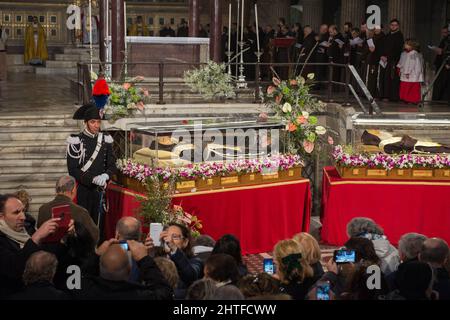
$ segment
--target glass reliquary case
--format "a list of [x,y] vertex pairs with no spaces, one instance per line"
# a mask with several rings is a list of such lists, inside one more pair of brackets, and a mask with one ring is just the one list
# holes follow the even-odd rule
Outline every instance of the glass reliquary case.
[[351,149],[335,149],[336,167],[342,178],[398,179],[403,180],[450,180],[450,137],[449,133],[450,125],[450,117],[441,115],[409,114],[383,115],[371,116],[357,113],[352,119],[353,124]]
[[285,130],[286,124],[277,120],[268,119],[264,121],[249,119],[224,118],[189,121],[174,121],[158,123],[135,123],[129,130],[129,138],[127,142],[127,161],[139,166],[146,166],[145,172],[159,172],[168,170],[179,178],[177,185],[177,192],[191,192],[249,185],[295,180],[301,178],[301,159],[297,156],[285,155],[286,137]]
[[372,116],[363,114],[358,114],[353,116],[352,147],[355,152],[361,152],[395,154],[450,154],[450,117],[441,115],[409,114],[383,115]]
[[177,167],[206,162],[216,162],[265,157],[281,153],[285,150],[280,150],[285,144],[279,142],[282,137],[281,131],[286,126],[278,121],[259,122],[255,120],[231,119],[216,120],[180,121],[171,121],[158,124],[152,123],[136,124],[130,129],[129,150],[128,156],[136,162],[155,167]]

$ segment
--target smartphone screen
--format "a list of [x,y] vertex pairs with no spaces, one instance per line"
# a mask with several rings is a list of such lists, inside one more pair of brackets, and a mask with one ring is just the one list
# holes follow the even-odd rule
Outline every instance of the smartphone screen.
[[163,225],[160,223],[151,223],[150,226],[150,236],[153,241],[154,245],[158,247],[161,246],[160,235],[163,230]]
[[269,274],[274,274],[275,272],[275,267],[273,261],[273,259],[269,258],[265,258],[263,262],[263,266],[264,272],[268,273]]
[[356,253],[354,250],[340,249],[341,250],[336,250],[334,253],[334,261],[338,264],[351,263],[355,263],[356,261]]
[[127,251],[129,250],[128,243],[125,241],[120,241],[119,244],[122,248],[123,250]]
[[330,288],[330,287],[329,283],[325,282],[321,283],[319,283],[316,288],[316,296],[317,300],[330,300],[329,292]]

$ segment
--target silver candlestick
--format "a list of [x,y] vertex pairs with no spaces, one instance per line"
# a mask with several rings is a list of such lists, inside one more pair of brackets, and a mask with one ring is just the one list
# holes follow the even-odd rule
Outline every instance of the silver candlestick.
[[261,61],[261,56],[262,56],[264,52],[262,50],[258,52],[254,52],[257,57],[257,62],[260,63]]
[[239,43],[240,49],[240,58],[239,71],[239,75],[237,83],[237,88],[241,89],[245,89],[247,88],[247,84],[245,80],[244,69],[243,48],[245,43],[244,41],[240,41]]
[[227,58],[228,64],[228,74],[231,75],[231,58],[234,53],[234,52],[229,51],[225,53],[227,54],[226,55],[228,59]]

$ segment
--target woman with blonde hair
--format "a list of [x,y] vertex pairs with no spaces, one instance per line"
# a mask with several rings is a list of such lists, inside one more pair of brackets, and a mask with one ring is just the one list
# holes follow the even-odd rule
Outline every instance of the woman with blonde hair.
[[308,264],[312,267],[314,274],[314,279],[320,279],[324,272],[321,262],[321,250],[319,244],[315,238],[311,234],[304,232],[296,234],[293,238],[293,240],[299,243],[303,249],[305,259]]
[[276,269],[276,276],[280,282],[280,292],[291,295],[294,300],[304,300],[309,290],[314,283],[313,270],[306,260],[305,255],[301,246],[299,243],[293,240],[282,240],[277,243],[274,248],[274,261]]

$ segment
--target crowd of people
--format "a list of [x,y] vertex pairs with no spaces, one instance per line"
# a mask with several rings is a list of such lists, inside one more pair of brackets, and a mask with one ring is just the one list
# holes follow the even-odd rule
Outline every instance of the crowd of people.
[[[99,230],[86,210],[72,202],[76,188],[74,177],[63,176],[57,181],[55,199],[41,207],[36,222],[28,212],[29,197],[24,191],[0,196],[0,299],[97,300],[136,300],[246,300],[450,300],[449,247],[444,240],[410,232],[402,236],[397,248],[392,245],[380,225],[368,218],[355,218],[347,224],[348,239],[343,248],[354,252],[354,260],[343,263],[334,258],[323,263],[319,243],[310,233],[299,233],[291,239],[281,239],[273,248],[274,274],[262,272],[250,273],[242,256],[239,239],[232,235],[224,235],[216,241],[206,234],[193,238],[189,229],[185,224],[171,223],[165,226],[158,239],[143,234],[143,227],[140,220],[132,216],[124,217],[117,222],[115,238],[98,242]],[[48,213],[50,208],[61,203],[69,205],[72,213],[66,235],[58,243],[45,240],[58,229],[58,218],[53,218]],[[367,284],[374,266],[380,270],[378,284],[371,288]],[[81,278],[77,282],[67,270],[76,266],[80,271]],[[156,240],[162,241],[163,246],[155,246]]]
[[[269,25],[259,31],[260,47],[263,51],[261,63],[296,63],[295,67],[290,68],[284,67],[275,68],[279,78],[285,79],[301,74],[305,76],[310,73],[315,73],[317,81],[328,81],[328,68],[324,66],[303,65],[307,63],[332,63],[344,65],[349,64],[354,66],[366,86],[374,98],[386,101],[403,101],[407,103],[416,104],[421,101],[421,85],[425,82],[424,73],[425,66],[420,44],[415,39],[405,39],[401,31],[400,21],[396,19],[391,20],[387,30],[378,25],[370,30],[365,21],[359,26],[355,26],[350,22],[346,22],[342,28],[336,25],[321,24],[319,30],[315,30],[309,25],[302,27],[300,23],[296,23],[291,27],[286,24],[285,19],[280,18],[275,29]],[[434,85],[433,100],[448,100],[448,92],[450,92],[450,83],[448,76],[450,69],[450,62],[445,59],[448,54],[448,26],[443,26],[442,31],[442,38],[439,46],[431,46],[426,50],[433,50],[436,56],[435,65],[436,73],[444,62],[443,72]],[[254,25],[247,27],[246,41],[252,50],[248,50],[245,62],[256,62],[256,29]],[[345,83],[346,79],[342,68],[336,67],[333,70],[333,81]],[[294,41],[289,48],[276,43],[278,38],[290,38]],[[262,78],[270,79],[272,75],[268,67],[262,67]],[[252,80],[255,76],[249,71],[246,75]],[[232,30],[232,39],[235,38],[235,30]],[[230,51],[236,51],[232,43]],[[223,42],[226,53],[227,44]],[[225,37],[228,30],[224,30]]]

